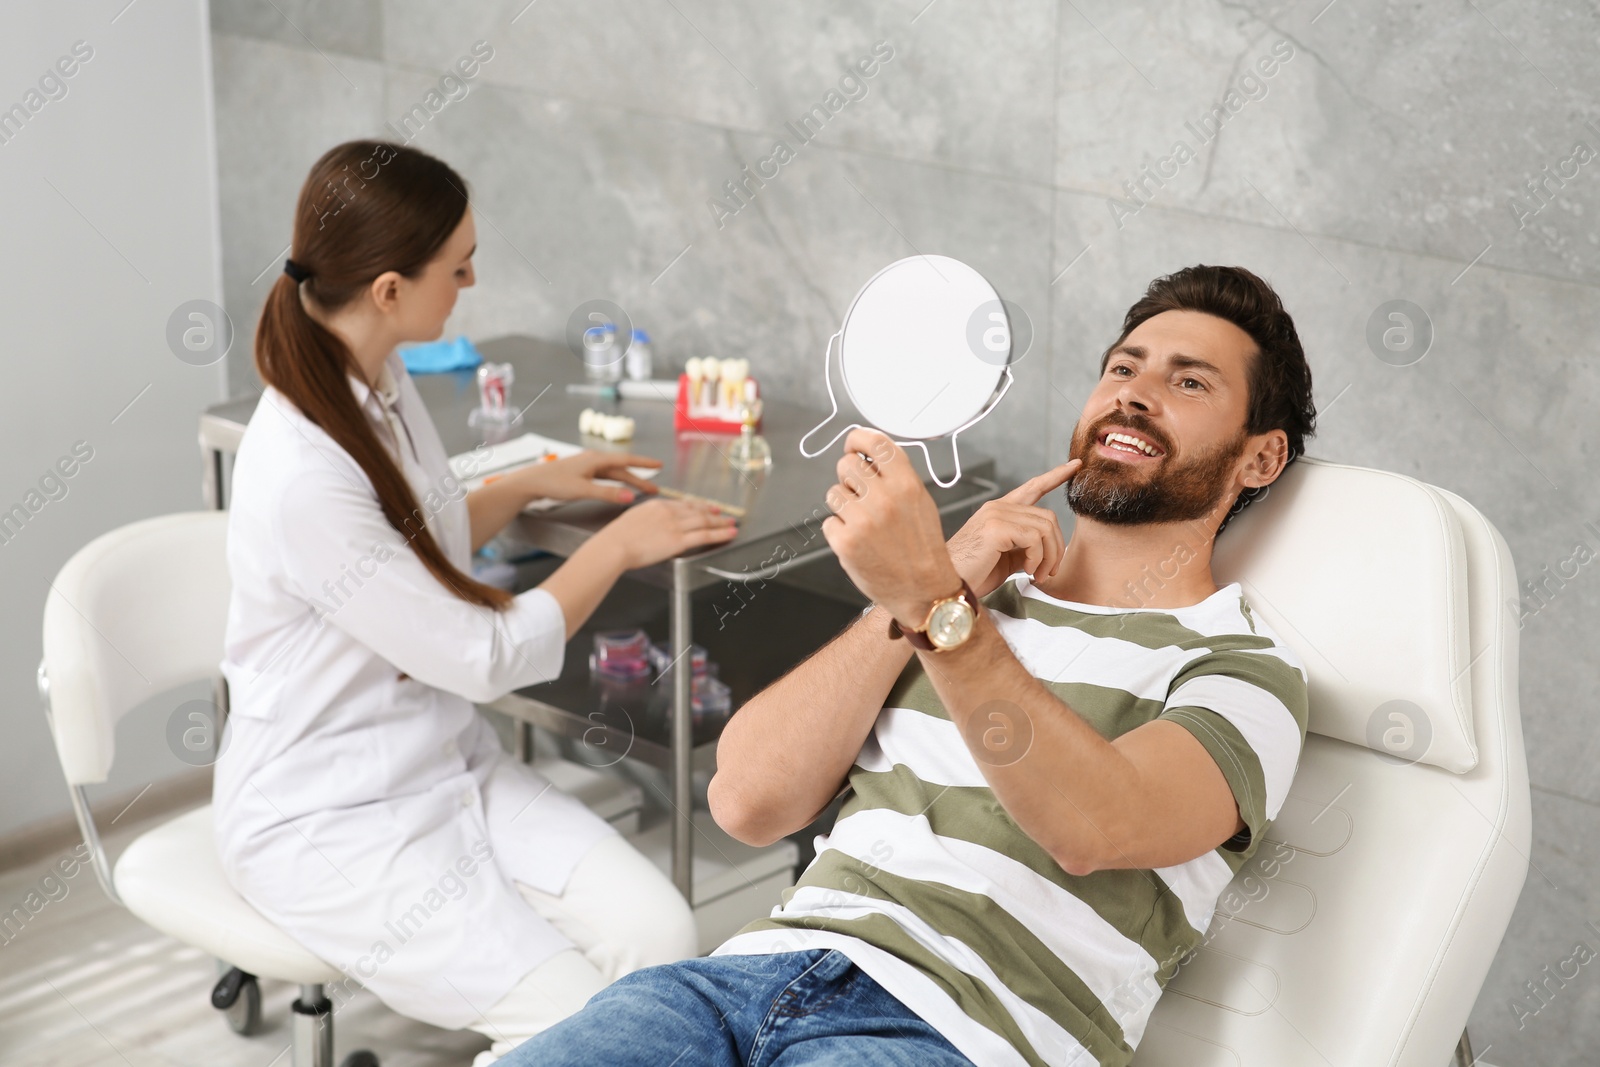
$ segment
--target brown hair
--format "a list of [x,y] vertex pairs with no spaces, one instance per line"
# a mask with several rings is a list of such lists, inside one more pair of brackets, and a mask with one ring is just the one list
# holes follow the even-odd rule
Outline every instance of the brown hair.
[[446,587],[467,602],[499,610],[510,604],[511,594],[473,579],[450,562],[427,527],[413,489],[356,400],[346,375],[363,376],[344,340],[311,317],[302,304],[300,290],[322,310],[335,312],[362,296],[375,278],[390,270],[415,279],[463,220],[468,206],[467,184],[448,165],[418,150],[390,142],[359,140],[336,145],[315,162],[298,196],[290,257],[307,276],[300,282],[281,274],[269,291],[255,337],[255,365],[262,380],[280,392],[356,461],[371,483],[386,521],[408,541],[426,568]]
[[[1234,266],[1194,265],[1153,280],[1144,295],[1127,311],[1120,337],[1108,347],[1100,362],[1102,377],[1110,355],[1141,323],[1169,309],[1203,312],[1231,322],[1249,335],[1257,348],[1250,359],[1247,381],[1248,398],[1244,434],[1259,435],[1274,429],[1283,429],[1287,438],[1286,470],[1304,451],[1305,439],[1314,435],[1316,415],[1312,397],[1312,374],[1292,319],[1271,286],[1249,270]],[[1267,494],[1271,485],[1243,489],[1219,525],[1217,534],[1246,506]]]

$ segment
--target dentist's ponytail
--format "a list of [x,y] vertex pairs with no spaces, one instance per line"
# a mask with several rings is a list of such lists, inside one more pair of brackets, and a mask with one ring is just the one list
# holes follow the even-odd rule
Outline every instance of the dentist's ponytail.
[[432,260],[465,216],[468,204],[466,183],[447,164],[412,148],[388,142],[358,140],[333,147],[315,163],[298,197],[289,258],[302,281],[281,273],[268,294],[255,337],[255,364],[262,381],[279,391],[355,460],[370,480],[385,519],[408,542],[432,575],[463,600],[500,611],[511,602],[511,594],[473,579],[450,562],[427,527],[414,491],[356,400],[346,375],[363,376],[345,342],[306,312],[300,291],[322,311],[335,312],[360,296],[379,275],[391,270],[413,278]]

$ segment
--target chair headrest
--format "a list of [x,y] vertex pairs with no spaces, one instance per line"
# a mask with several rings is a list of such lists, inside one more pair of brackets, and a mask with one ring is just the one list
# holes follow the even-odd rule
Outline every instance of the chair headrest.
[[43,663],[48,677],[53,735],[69,785],[104,782],[114,761],[116,721],[135,706],[182,684],[218,676],[231,586],[226,559],[227,511],[177,513],[141,520],[103,534],[75,553],[60,570],[46,598],[43,622]]
[[1251,607],[1301,657],[1309,676],[1309,731],[1462,774],[1477,765],[1470,691],[1466,546],[1455,511],[1425,483],[1388,471],[1344,465],[1304,456],[1288,467],[1267,492],[1236,516],[1216,541],[1212,575],[1219,584],[1238,580]]

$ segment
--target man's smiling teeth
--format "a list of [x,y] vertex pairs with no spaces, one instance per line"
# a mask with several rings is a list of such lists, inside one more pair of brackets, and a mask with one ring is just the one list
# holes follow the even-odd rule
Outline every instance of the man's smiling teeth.
[[1138,451],[1150,456],[1157,456],[1157,451],[1153,447],[1135,437],[1117,432],[1112,432],[1106,436],[1105,441],[1108,446],[1117,445],[1122,445],[1125,451]]

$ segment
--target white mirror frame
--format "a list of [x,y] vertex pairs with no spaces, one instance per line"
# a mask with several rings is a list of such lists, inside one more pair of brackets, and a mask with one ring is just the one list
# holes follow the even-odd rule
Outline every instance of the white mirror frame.
[[[921,450],[931,479],[942,488],[950,488],[961,479],[961,464],[957,437],[990,414],[1009,390],[1015,379],[1009,363],[1002,370],[995,392],[979,412],[947,434],[937,435],[934,439],[948,437],[954,461],[954,473],[948,481],[941,479],[934,468],[932,457],[925,440],[914,439],[898,440],[886,433],[898,445],[904,448],[917,448]],[[817,449],[808,451],[807,443],[816,433],[829,425],[839,413],[840,408],[832,381],[836,344],[841,350],[845,325],[829,338],[824,355],[824,378],[829,397],[831,409],[827,417],[803,436],[799,443],[799,450],[805,458],[819,457],[852,430],[858,428],[877,428],[861,422],[850,422]],[[897,261],[879,271],[858,292],[845,316],[844,323],[848,325],[851,313],[863,295],[879,277],[902,261]]]

